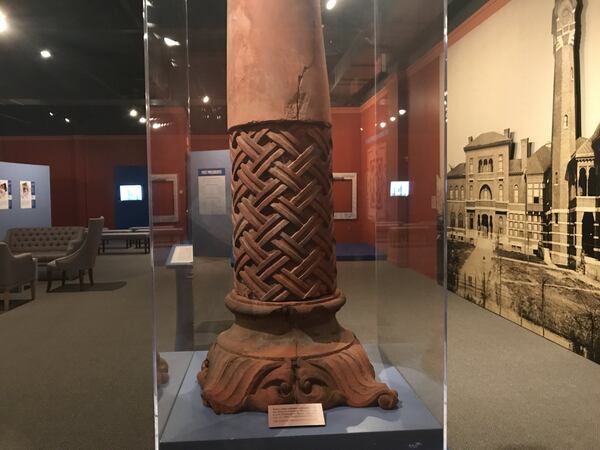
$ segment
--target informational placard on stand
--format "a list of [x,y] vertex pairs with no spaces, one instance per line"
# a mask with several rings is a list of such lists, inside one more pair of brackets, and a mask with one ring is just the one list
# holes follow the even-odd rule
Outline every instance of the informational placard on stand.
[[213,169],[198,169],[198,191],[199,211],[201,215],[223,215],[227,214],[226,201],[226,176],[224,168],[217,168]]
[[309,403],[305,404],[268,405],[268,420],[269,428],[297,427],[308,426],[325,426],[325,420],[322,405],[321,403]]

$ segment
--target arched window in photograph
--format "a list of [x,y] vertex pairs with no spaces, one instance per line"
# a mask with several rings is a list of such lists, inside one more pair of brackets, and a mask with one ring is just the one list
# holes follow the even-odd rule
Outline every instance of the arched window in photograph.
[[498,232],[499,234],[503,234],[504,232],[504,219],[501,215],[498,219],[499,223],[498,228]]
[[473,187],[472,183],[469,187],[469,200],[472,200],[473,198]]
[[489,162],[489,171],[492,172],[494,171],[493,166],[493,161],[490,157]]
[[483,172],[487,172],[489,170],[488,165],[488,160],[486,159],[484,159],[483,166]]
[[464,200],[465,199],[464,196],[464,186],[461,186],[460,189],[460,200]]
[[569,126],[569,119],[568,115],[565,114],[564,117],[564,128],[568,128]]
[[450,227],[453,228],[456,226],[456,215],[453,211],[450,216]]
[[482,200],[492,200],[492,193],[490,187],[487,185],[483,185],[480,190],[479,195],[479,199]]
[[518,203],[519,201],[519,189],[518,185],[515,184],[513,188],[513,201],[514,203]]
[[482,164],[483,166],[482,160],[479,160],[478,165],[478,172],[481,173],[482,171]]
[[504,201],[503,185],[501,182],[498,187],[498,201]]
[[464,228],[464,217],[462,213],[459,213],[458,216],[458,228]]

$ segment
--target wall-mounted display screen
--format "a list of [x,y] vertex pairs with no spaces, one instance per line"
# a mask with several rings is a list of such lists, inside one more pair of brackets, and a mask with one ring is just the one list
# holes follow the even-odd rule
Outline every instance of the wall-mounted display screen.
[[120,201],[141,201],[143,196],[142,193],[142,185],[120,185]]
[[408,197],[409,193],[409,189],[410,181],[391,181],[390,186],[390,197]]

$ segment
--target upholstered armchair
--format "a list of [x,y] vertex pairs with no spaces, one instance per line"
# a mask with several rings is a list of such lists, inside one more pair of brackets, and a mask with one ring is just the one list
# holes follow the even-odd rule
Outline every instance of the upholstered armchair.
[[79,277],[80,290],[83,290],[85,272],[87,271],[90,283],[93,287],[94,282],[93,273],[98,248],[101,241],[102,231],[104,223],[104,217],[89,219],[87,233],[83,242],[79,248],[74,252],[66,256],[51,261],[47,266],[47,293],[51,290],[54,273],[60,272],[63,287],[67,279],[71,280]]
[[3,293],[4,301],[4,312],[9,310],[10,293],[11,289],[27,284],[31,285],[31,299],[35,300],[35,290],[36,282],[35,278],[36,268],[36,263],[31,254],[21,254],[16,256],[11,253],[8,245],[4,242],[0,242],[0,289]]

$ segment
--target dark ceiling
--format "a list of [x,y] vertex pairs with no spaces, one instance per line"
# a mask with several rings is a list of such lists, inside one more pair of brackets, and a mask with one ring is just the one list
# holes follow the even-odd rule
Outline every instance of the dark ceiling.
[[[113,134],[143,134],[144,126],[127,114],[135,106],[142,112],[144,100],[144,65],[142,0],[0,0],[0,9],[9,19],[9,31],[0,34],[0,60],[2,64],[0,79],[0,135]],[[375,83],[395,68],[404,67],[442,38],[442,0],[338,0],[336,8],[330,11],[323,9],[324,38],[330,80],[332,104],[342,106],[360,105],[371,94]],[[187,0],[189,31],[189,53],[185,48],[186,0],[150,0],[152,5],[148,7],[150,54],[151,97],[155,104],[185,104],[187,81],[190,86],[192,130],[196,133],[219,133],[225,130],[226,102],[226,0]],[[449,0],[449,22],[451,29],[483,4],[486,0]],[[164,45],[165,36],[177,40],[182,44],[173,48]],[[44,60],[40,55],[41,49],[50,49],[52,57]],[[189,54],[190,78],[186,78],[185,65]],[[205,95],[211,96],[208,105],[201,101]]]

